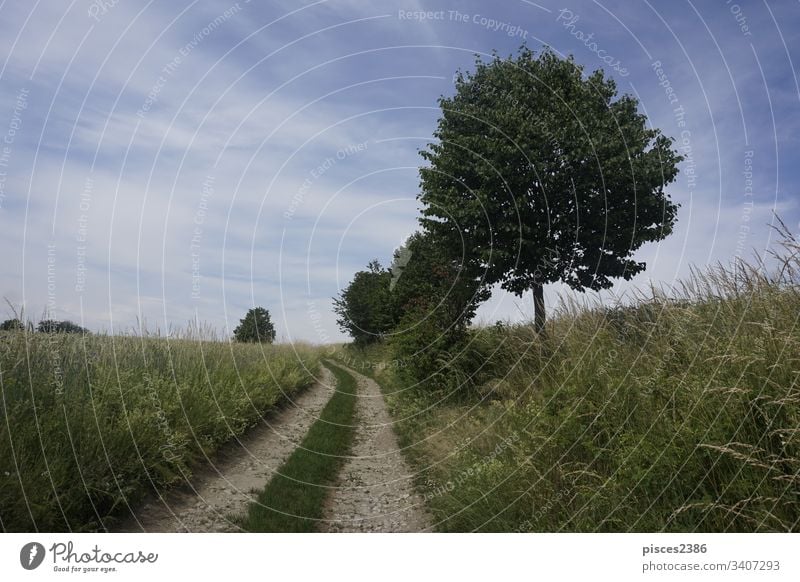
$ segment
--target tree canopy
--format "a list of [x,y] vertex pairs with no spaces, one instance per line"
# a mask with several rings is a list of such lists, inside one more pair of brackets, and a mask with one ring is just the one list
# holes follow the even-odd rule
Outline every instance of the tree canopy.
[[37,331],[41,333],[80,333],[85,334],[89,333],[89,330],[73,322],[66,320],[61,321],[49,319],[39,321],[37,327]]
[[672,140],[647,125],[646,117],[638,112],[638,100],[628,95],[617,98],[616,84],[599,70],[584,78],[582,67],[547,50],[538,55],[524,47],[517,56],[477,62],[475,72],[457,75],[455,95],[439,99],[442,112],[435,135],[438,140],[421,153],[430,165],[421,169],[421,201],[423,205],[422,226],[451,249],[451,254],[462,252],[479,268],[484,269],[487,285],[497,284],[518,295],[533,289],[537,329],[544,329],[543,284],[560,281],[577,290],[609,288],[617,277],[629,279],[646,267],[632,256],[645,242],[660,240],[671,233],[678,209],[663,189],[676,178],[681,157],[671,148]]
[[450,248],[437,242],[431,233],[423,231],[412,234],[401,247],[394,252],[394,258],[390,271],[392,278],[392,298],[398,311],[398,318],[410,312],[416,311],[419,317],[429,317],[436,311],[437,318],[446,323],[446,327],[458,331],[465,329],[472,319],[479,304],[488,298],[490,292],[483,284],[480,271],[475,271],[470,264],[465,264],[462,256],[450,255]]
[[3,321],[0,325],[0,331],[13,331],[20,330],[24,329],[24,325],[19,318],[14,318]]
[[389,335],[400,336],[419,326],[421,321],[435,322],[443,337],[452,338],[463,331],[472,319],[479,304],[488,297],[488,292],[475,272],[458,259],[447,254],[448,249],[434,241],[430,233],[418,232],[410,236],[402,246],[394,251],[392,265],[386,270],[377,259],[370,262],[365,270],[357,272],[350,283],[334,300],[334,310],[339,317],[337,321],[342,331],[349,334],[357,344],[363,345],[377,341]]
[[350,283],[333,302],[333,310],[338,316],[337,323],[342,331],[349,334],[357,345],[365,345],[379,340],[393,327],[395,319],[395,305],[392,300],[390,287],[392,276],[376,259],[369,263],[366,270],[358,271]]
[[276,332],[268,311],[262,307],[256,307],[250,309],[240,323],[234,330],[234,340],[241,342],[264,343],[273,343],[276,336]]

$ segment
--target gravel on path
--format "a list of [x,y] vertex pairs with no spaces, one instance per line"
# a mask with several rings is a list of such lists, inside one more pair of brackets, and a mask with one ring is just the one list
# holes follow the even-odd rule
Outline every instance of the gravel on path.
[[197,470],[189,483],[145,502],[135,510],[135,515],[123,522],[115,531],[140,532],[233,532],[242,530],[230,520],[232,515],[242,515],[246,512],[248,504],[257,498],[257,494],[300,443],[335,391],[335,379],[327,368],[322,366],[319,381],[286,404],[266,414],[262,422],[238,440],[222,447],[209,464]]
[[358,398],[356,408],[356,418],[357,426],[353,449],[344,464],[336,486],[332,491],[327,501],[320,529],[327,532],[419,532],[431,529],[431,518],[424,508],[423,498],[413,489],[412,473],[401,453],[380,388],[375,381],[346,367],[342,366],[358,380]]

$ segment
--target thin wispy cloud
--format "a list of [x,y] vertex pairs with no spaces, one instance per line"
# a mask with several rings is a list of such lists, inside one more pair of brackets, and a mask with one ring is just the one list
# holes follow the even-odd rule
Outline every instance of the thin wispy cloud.
[[[799,63],[797,6],[739,2],[740,14],[723,2],[711,5],[576,1],[569,5],[510,1],[495,6],[480,2],[270,2],[57,2],[48,0],[37,4],[4,3],[0,12],[0,79],[2,170],[0,197],[0,242],[7,258],[0,265],[0,293],[35,316],[51,303],[57,317],[73,319],[92,329],[126,330],[142,317],[164,329],[197,317],[221,329],[232,329],[250,305],[263,305],[273,312],[280,338],[325,341],[341,340],[329,300],[373,257],[389,263],[392,252],[416,227],[419,151],[433,137],[440,95],[452,93],[454,72],[471,68],[475,54],[511,54],[524,42],[534,49],[545,43],[591,70],[604,66],[621,92],[637,95],[650,121],[685,148],[683,171],[668,190],[681,207],[674,235],[639,252],[649,269],[632,281],[617,284],[614,293],[654,281],[668,284],[687,274],[690,267],[764,250],[770,242],[773,211],[793,226],[798,225],[796,147],[800,100],[794,63]],[[530,313],[530,301],[498,292],[479,312],[480,320],[519,319]],[[548,302],[565,289],[548,288]]]

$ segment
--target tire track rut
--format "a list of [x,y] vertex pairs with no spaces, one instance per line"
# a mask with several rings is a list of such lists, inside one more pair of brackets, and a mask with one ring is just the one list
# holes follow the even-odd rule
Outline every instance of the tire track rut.
[[376,382],[337,362],[343,368],[355,377],[358,383],[358,396],[356,412],[357,427],[353,449],[342,467],[337,483],[328,498],[320,529],[327,532],[419,532],[429,530],[432,522],[429,515],[425,510],[422,498],[414,489],[412,482],[413,475],[401,452],[383,396]]
[[189,484],[169,491],[144,503],[135,510],[135,515],[123,522],[115,531],[140,532],[229,532],[243,531],[230,519],[232,515],[245,514],[248,505],[300,443],[334,392],[335,380],[327,368],[321,367],[319,381],[287,404],[266,414],[263,422],[233,443],[223,446],[209,464],[197,469]]

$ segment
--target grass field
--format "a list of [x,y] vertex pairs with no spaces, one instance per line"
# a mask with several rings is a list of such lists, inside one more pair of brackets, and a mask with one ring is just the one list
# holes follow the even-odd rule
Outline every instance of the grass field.
[[366,351],[348,350],[349,365],[373,376],[382,384],[403,445],[419,475],[418,484],[442,531],[799,531],[800,525],[800,301],[798,244],[788,239],[774,270],[744,265],[700,272],[667,293],[651,292],[632,305],[611,309],[562,305],[541,339],[529,325],[501,325],[471,330],[469,344],[442,356],[440,373],[414,386],[401,366],[380,364],[393,361],[390,346],[382,345]]
[[291,394],[310,384],[319,364],[318,351],[308,346],[239,344],[193,339],[66,334],[29,333],[0,331],[0,385],[2,389],[0,439],[0,528],[6,531],[90,531],[106,528],[147,493],[179,483],[191,475],[192,467],[230,439],[243,433],[287,394]]
[[326,497],[351,446],[355,430],[354,423],[357,384],[352,375],[337,366],[326,364],[333,373],[337,382],[336,391],[299,446],[260,493],[256,502],[250,504],[248,514],[240,523],[242,528],[251,532],[311,532],[316,530]]

